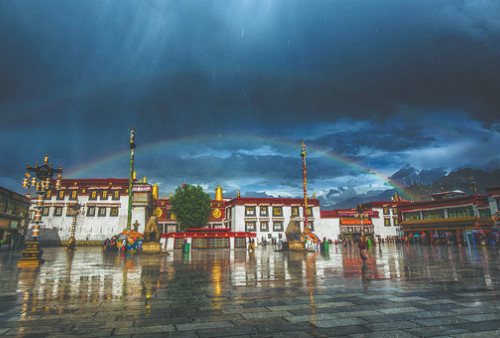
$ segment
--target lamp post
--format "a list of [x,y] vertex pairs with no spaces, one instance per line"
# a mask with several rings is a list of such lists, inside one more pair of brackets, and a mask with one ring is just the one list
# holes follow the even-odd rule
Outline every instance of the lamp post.
[[302,143],[302,149],[301,153],[303,168],[303,184],[304,206],[303,210],[304,214],[304,231],[309,231],[308,220],[308,216],[307,211],[308,207],[307,192],[307,180],[306,175],[307,177],[306,164],[306,155],[307,155],[304,140]]
[[[39,248],[39,235],[40,225],[42,222],[42,214],[45,192],[51,189],[52,185],[52,178],[55,173],[58,173],[58,178],[56,181],[56,189],[60,189],[61,181],[62,165],[57,169],[52,167],[48,155],[44,157],[44,162],[41,166],[37,162],[33,168],[28,162],[26,169],[27,171],[23,183],[23,187],[27,189],[34,188],[36,192],[37,196],[35,207],[36,210],[32,228],[32,241],[26,241],[26,250],[22,251],[23,258],[18,261],[18,267],[37,267],[45,261],[41,257],[44,251]],[[33,172],[35,176],[33,176],[28,172]]]
[[473,214],[476,214],[477,216],[476,228],[478,228],[479,227],[480,215],[478,208],[477,188],[477,183],[476,179],[472,176],[469,178],[471,189],[474,194],[474,201],[473,210]]
[[131,131],[130,132],[130,160],[129,183],[129,187],[128,191],[129,197],[128,204],[128,208],[127,223],[126,230],[130,230],[131,228],[132,205],[132,195],[133,197],[132,189],[134,178],[134,164],[135,142],[135,127],[132,127]]
[[78,199],[75,204],[68,205],[68,207],[71,211],[72,217],[73,215],[72,225],[72,229],[71,236],[68,241],[67,246],[67,250],[69,251],[73,251],[75,250],[76,242],[75,235],[77,220],[78,215],[80,214],[80,210],[82,207],[82,205],[78,203]]

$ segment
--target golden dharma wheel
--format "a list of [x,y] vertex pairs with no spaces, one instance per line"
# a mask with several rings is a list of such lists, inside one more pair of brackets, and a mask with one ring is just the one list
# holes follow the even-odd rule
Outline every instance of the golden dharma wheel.
[[215,218],[220,218],[222,214],[220,210],[219,209],[215,209],[214,211],[213,209],[212,216]]
[[161,216],[163,213],[161,209],[162,208],[157,207],[153,212],[153,215],[157,217],[161,217]]

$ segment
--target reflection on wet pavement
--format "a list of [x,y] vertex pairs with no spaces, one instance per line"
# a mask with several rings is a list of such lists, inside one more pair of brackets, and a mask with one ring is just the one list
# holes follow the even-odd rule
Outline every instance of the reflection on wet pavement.
[[167,255],[123,255],[103,252],[98,248],[79,248],[73,255],[60,248],[45,248],[45,262],[39,270],[19,269],[15,265],[21,254],[1,251],[0,304],[0,334],[15,335],[39,334],[62,335],[112,335],[177,334],[197,336],[247,335],[275,334],[279,332],[299,332],[304,336],[403,334],[407,335],[459,335],[474,332],[499,333],[499,250],[488,247],[475,248],[383,245],[371,249],[370,257],[364,266],[356,247],[330,246],[330,253],[308,252],[277,252],[271,247],[259,247],[254,254],[243,250],[193,250],[187,255],[178,250]]

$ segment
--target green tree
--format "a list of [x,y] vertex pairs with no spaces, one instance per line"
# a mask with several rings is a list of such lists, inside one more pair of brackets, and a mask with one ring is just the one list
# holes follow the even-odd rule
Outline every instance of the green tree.
[[193,186],[185,184],[181,187],[177,187],[174,196],[171,198],[170,203],[172,207],[172,211],[179,221],[179,230],[182,230],[186,228],[202,228],[207,224],[211,209],[211,200],[208,194],[204,192],[200,186]]

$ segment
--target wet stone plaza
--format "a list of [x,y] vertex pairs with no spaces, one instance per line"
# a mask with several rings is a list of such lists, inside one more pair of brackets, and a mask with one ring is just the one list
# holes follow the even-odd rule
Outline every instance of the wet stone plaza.
[[37,270],[16,268],[20,252],[1,251],[0,316],[0,335],[26,336],[147,336],[190,337],[253,336],[315,337],[336,336],[367,337],[419,337],[442,336],[462,337],[481,336],[500,336],[500,252],[495,247],[399,246],[384,244],[370,249],[370,257],[366,265],[362,263],[356,247],[331,246],[329,253],[309,252],[276,252],[272,246],[257,248],[255,253],[239,250],[193,250],[188,254],[177,251],[162,255],[122,255],[115,253],[103,253],[100,248],[79,248],[72,256],[62,248],[45,248],[45,263]]

